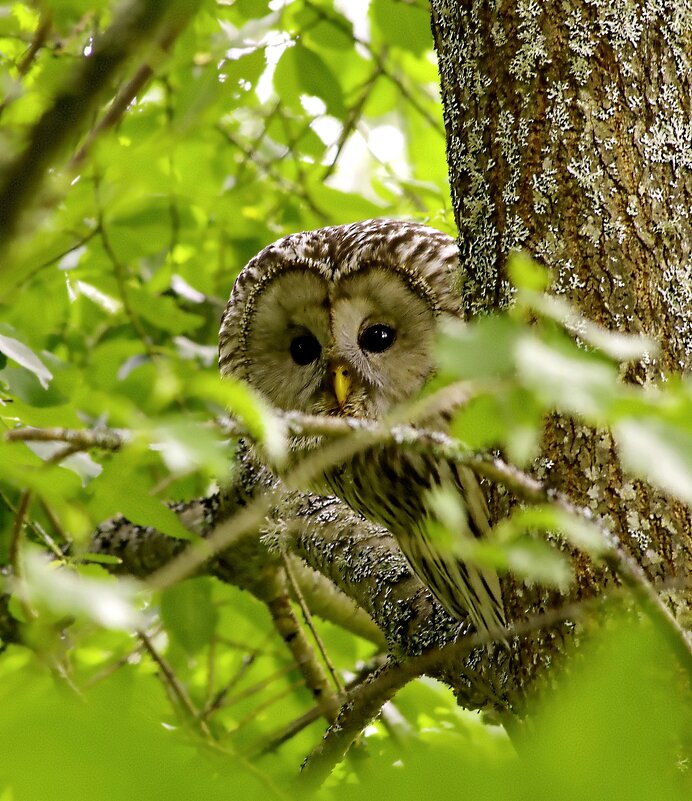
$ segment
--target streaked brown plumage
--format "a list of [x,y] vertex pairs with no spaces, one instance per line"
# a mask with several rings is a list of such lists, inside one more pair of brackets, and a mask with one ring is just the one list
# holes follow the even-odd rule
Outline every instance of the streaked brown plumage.
[[[265,248],[246,265],[236,280],[222,320],[219,359],[221,371],[245,379],[280,409],[378,419],[420,391],[434,370],[434,339],[440,319],[460,316],[459,297],[453,287],[458,265],[457,247],[450,237],[424,225],[391,220],[373,220],[290,235]],[[468,616],[479,631],[505,622],[498,577],[493,571],[465,564],[432,540],[428,531],[428,492],[445,485],[459,492],[467,512],[467,534],[483,536],[489,528],[483,494],[471,471],[449,462],[393,446],[379,446],[357,455],[324,476],[330,489],[356,511],[390,529],[413,568],[449,612],[462,620]],[[442,425],[442,417],[432,422]]]

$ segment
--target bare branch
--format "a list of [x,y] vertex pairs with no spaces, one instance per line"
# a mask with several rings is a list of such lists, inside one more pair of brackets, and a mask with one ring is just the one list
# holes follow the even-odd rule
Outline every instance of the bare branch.
[[9,430],[5,436],[8,441],[64,442],[77,447],[82,450],[97,448],[104,450],[118,450],[127,442],[131,441],[131,434],[123,429],[97,428],[91,429],[44,428],[28,427]]
[[323,716],[331,723],[336,719],[340,706],[340,699],[330,685],[329,681],[291,607],[285,585],[281,587],[280,574],[277,574],[277,580],[266,601],[275,628],[293,656],[297,666],[304,677],[306,685],[312,694]]

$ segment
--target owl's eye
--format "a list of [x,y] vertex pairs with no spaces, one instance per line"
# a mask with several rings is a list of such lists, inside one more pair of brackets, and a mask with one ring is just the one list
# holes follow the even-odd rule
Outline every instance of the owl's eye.
[[296,364],[302,366],[308,365],[314,361],[320,356],[321,348],[319,341],[311,334],[305,334],[294,337],[289,348],[291,356]]
[[396,337],[396,331],[390,326],[383,324],[375,324],[365,329],[361,334],[359,338],[359,346],[364,350],[374,353],[381,353],[388,349],[393,343]]

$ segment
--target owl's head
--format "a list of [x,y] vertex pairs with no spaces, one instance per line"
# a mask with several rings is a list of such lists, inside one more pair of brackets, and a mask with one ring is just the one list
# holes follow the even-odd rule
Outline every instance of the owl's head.
[[441,315],[459,316],[459,295],[452,290],[459,260],[456,244],[449,236],[423,225],[391,220],[374,220],[291,235],[265,248],[246,265],[237,278],[221,322],[219,362],[222,374],[239,376],[263,393],[274,406],[287,410],[377,418],[398,403],[414,395],[422,387],[434,368],[433,349],[436,326]]

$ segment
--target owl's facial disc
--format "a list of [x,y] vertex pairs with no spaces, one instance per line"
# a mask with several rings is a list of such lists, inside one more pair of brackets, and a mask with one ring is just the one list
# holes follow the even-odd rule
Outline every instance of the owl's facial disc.
[[321,393],[328,360],[326,353],[330,343],[329,298],[329,287],[325,278],[302,268],[288,271],[277,276],[257,296],[248,322],[244,346],[244,359],[250,367],[247,375],[252,384],[264,394],[271,403],[281,409],[314,412],[316,397]]
[[[358,338],[358,344],[362,351],[369,353],[382,353],[390,348],[396,338],[396,330],[391,326],[386,324],[379,323],[366,326],[361,332]],[[343,362],[338,362],[330,366],[330,375],[332,382],[334,394],[340,409],[344,409],[353,389],[353,372],[349,365]]]
[[432,372],[432,345],[435,326],[435,315],[429,301],[394,270],[374,265],[364,265],[359,269],[335,280],[306,268],[287,270],[271,280],[253,300],[244,341],[244,358],[250,380],[276,407],[314,413],[376,418],[416,393]]
[[348,366],[358,381],[356,389],[361,388],[360,411],[357,416],[378,417],[393,406],[415,394],[431,374],[433,366],[432,350],[435,327],[435,314],[428,300],[415,292],[402,276],[391,270],[368,265],[340,280],[331,292],[331,330],[336,358]]

